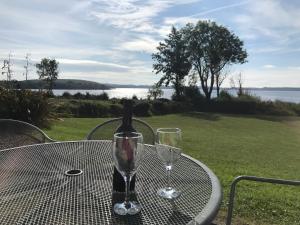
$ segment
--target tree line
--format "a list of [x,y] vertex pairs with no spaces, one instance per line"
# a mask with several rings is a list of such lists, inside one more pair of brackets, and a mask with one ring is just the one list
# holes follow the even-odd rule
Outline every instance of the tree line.
[[160,87],[163,85],[167,86],[172,85],[175,91],[174,99],[180,99],[183,94],[186,78],[190,80],[189,85],[195,87],[199,80],[203,92],[207,100],[210,100],[214,86],[217,91],[217,97],[220,93],[220,88],[228,73],[228,68],[234,64],[244,64],[248,55],[244,47],[244,43],[232,32],[223,26],[211,21],[199,21],[196,25],[190,23],[180,29],[172,28],[170,33],[164,41],[159,43],[156,53],[152,54],[154,62],[153,69],[156,74],[161,74],[162,76],[155,86]]

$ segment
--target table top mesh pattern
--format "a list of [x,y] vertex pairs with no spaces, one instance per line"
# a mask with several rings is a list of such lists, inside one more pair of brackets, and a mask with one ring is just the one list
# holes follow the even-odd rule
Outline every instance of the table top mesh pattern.
[[[183,156],[175,165],[172,174],[172,184],[184,194],[173,203],[157,197],[156,191],[166,185],[166,176],[163,164],[158,158],[153,146],[145,146],[145,156],[142,164],[137,173],[136,190],[136,197],[143,207],[141,213],[135,216],[116,216],[112,211],[112,179],[113,165],[111,153],[111,141],[85,141],[81,142],[66,142],[36,145],[16,148],[0,152],[0,224],[75,224],[155,224],[159,225],[168,224],[187,224],[204,209],[208,203],[212,193],[212,182],[206,171],[196,163]],[[84,172],[78,176],[66,176],[64,172],[71,169],[80,169]]]

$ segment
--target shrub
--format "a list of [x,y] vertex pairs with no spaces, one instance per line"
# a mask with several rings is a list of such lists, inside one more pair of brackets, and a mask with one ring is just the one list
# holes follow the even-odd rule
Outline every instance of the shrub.
[[248,92],[244,92],[241,94],[239,94],[237,98],[241,100],[248,101],[252,101],[261,102],[261,101],[260,97],[256,96],[253,95]]
[[147,102],[143,102],[143,101],[138,103],[134,106],[133,111],[134,115],[137,116],[149,116],[151,115],[150,110],[150,104]]
[[50,112],[51,107],[48,101],[48,99],[45,93],[38,92],[34,92],[29,90],[6,90],[0,87],[0,118],[8,118],[25,121],[37,125],[46,125],[48,121],[49,117],[51,117],[51,110]]
[[112,116],[118,117],[123,115],[123,109],[122,105],[118,104],[113,104],[111,105],[110,106],[109,111]]
[[214,99],[206,103],[205,107],[205,111],[215,112],[226,113],[248,114],[254,114],[256,111],[256,107],[257,103],[253,101],[246,101],[235,99],[237,100],[222,100]]
[[109,97],[107,93],[105,92],[101,93],[103,94],[97,95],[96,95],[95,99],[100,100],[109,100]]
[[79,92],[75,93],[73,96],[73,98],[78,99],[83,99],[84,97],[84,95]]
[[107,117],[109,114],[109,107],[103,104],[98,104],[90,102],[80,102],[78,106],[73,108],[74,111],[72,113],[76,115],[78,117]]
[[70,98],[72,95],[68,92],[63,92],[62,97],[65,98]]
[[160,115],[174,113],[186,112],[192,110],[193,108],[193,104],[190,102],[183,102],[173,101],[167,100],[169,101],[161,100],[156,100],[152,102],[151,112],[152,110],[153,114]]
[[203,97],[201,93],[200,92],[199,88],[196,86],[187,86],[189,87],[184,87],[183,94],[184,98],[191,101],[197,100],[199,98]]
[[167,101],[155,100],[152,102],[152,106],[151,110],[154,114],[159,115],[170,113],[171,110],[168,109],[168,106]]
[[225,90],[221,90],[221,91],[219,95],[218,100],[232,100],[233,97],[229,92]]
[[85,99],[91,99],[91,96],[89,92],[86,92],[85,97]]

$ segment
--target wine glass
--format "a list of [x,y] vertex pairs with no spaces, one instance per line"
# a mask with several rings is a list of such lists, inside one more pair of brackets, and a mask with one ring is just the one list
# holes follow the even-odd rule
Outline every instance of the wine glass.
[[141,205],[134,201],[129,201],[129,194],[130,182],[133,176],[136,172],[142,160],[143,152],[143,137],[141,133],[131,132],[122,132],[114,134],[113,149],[113,159],[118,172],[122,175],[125,182],[125,199],[123,203],[116,203],[114,206],[114,212],[119,215],[124,215],[128,214],[133,215],[141,211]]
[[163,162],[166,168],[167,176],[167,186],[158,190],[158,195],[163,198],[170,199],[174,199],[178,198],[181,194],[181,191],[176,190],[175,188],[171,187],[171,171],[174,163],[180,158],[181,154],[181,130],[178,128],[158,128],[157,131],[156,149],[159,157]]

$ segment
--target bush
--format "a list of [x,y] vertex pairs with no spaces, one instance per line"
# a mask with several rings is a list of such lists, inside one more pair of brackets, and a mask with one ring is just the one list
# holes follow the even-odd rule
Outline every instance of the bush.
[[198,98],[202,98],[203,96],[200,92],[199,88],[196,86],[187,86],[189,87],[184,87],[183,94],[183,95],[187,100],[194,101],[198,99]]
[[229,92],[225,90],[221,90],[221,91],[219,95],[218,100],[232,100],[233,97]]
[[59,115],[65,117],[73,116],[74,117],[117,117],[122,116],[123,112],[123,106],[118,103],[114,103],[95,100],[78,100],[72,99],[68,100],[64,100],[56,98],[57,99],[52,99],[53,102],[55,106],[54,111]]
[[183,102],[173,101],[167,100],[169,101],[161,100],[156,100],[152,102],[152,106],[151,109],[152,113],[156,115],[160,115],[174,113],[178,113],[190,111],[194,109],[193,104],[190,102]]
[[155,100],[152,102],[152,106],[151,110],[154,114],[159,115],[166,114],[171,112],[171,109],[168,108],[168,103],[167,103],[168,101]]
[[72,95],[68,92],[64,92],[62,95],[63,98],[71,98]]
[[48,101],[48,99],[45,93],[38,92],[34,92],[29,90],[7,90],[0,87],[0,118],[7,118],[25,121],[37,125],[46,125],[51,114],[51,107]]
[[256,107],[257,103],[253,101],[232,100],[222,100],[214,99],[206,103],[204,112],[205,111],[216,112],[224,113],[228,113],[247,114],[254,114],[256,111]]
[[103,94],[95,95],[91,94],[88,92],[87,92],[84,94],[83,94],[79,92],[78,92],[73,95],[72,96],[69,92],[65,92],[62,94],[62,98],[70,99],[71,98],[77,99],[80,100],[78,99],[95,100],[109,100],[109,97],[107,93],[105,92],[101,93]]
[[99,95],[95,95],[95,99],[100,100],[109,100],[109,97],[107,93],[105,92],[103,92],[103,93]]
[[73,107],[73,111],[72,113],[78,117],[107,117],[109,114],[109,107],[103,104],[97,104],[90,102],[80,102],[77,108]]
[[150,110],[150,104],[147,102],[143,102],[143,101],[138,103],[134,106],[133,111],[134,115],[137,116],[149,116],[151,115]]
[[122,105],[118,104],[114,104],[110,105],[109,111],[111,115],[115,117],[119,117],[123,115],[123,109]]
[[85,96],[79,92],[78,92],[74,94],[73,97],[73,98],[78,99],[84,99]]

